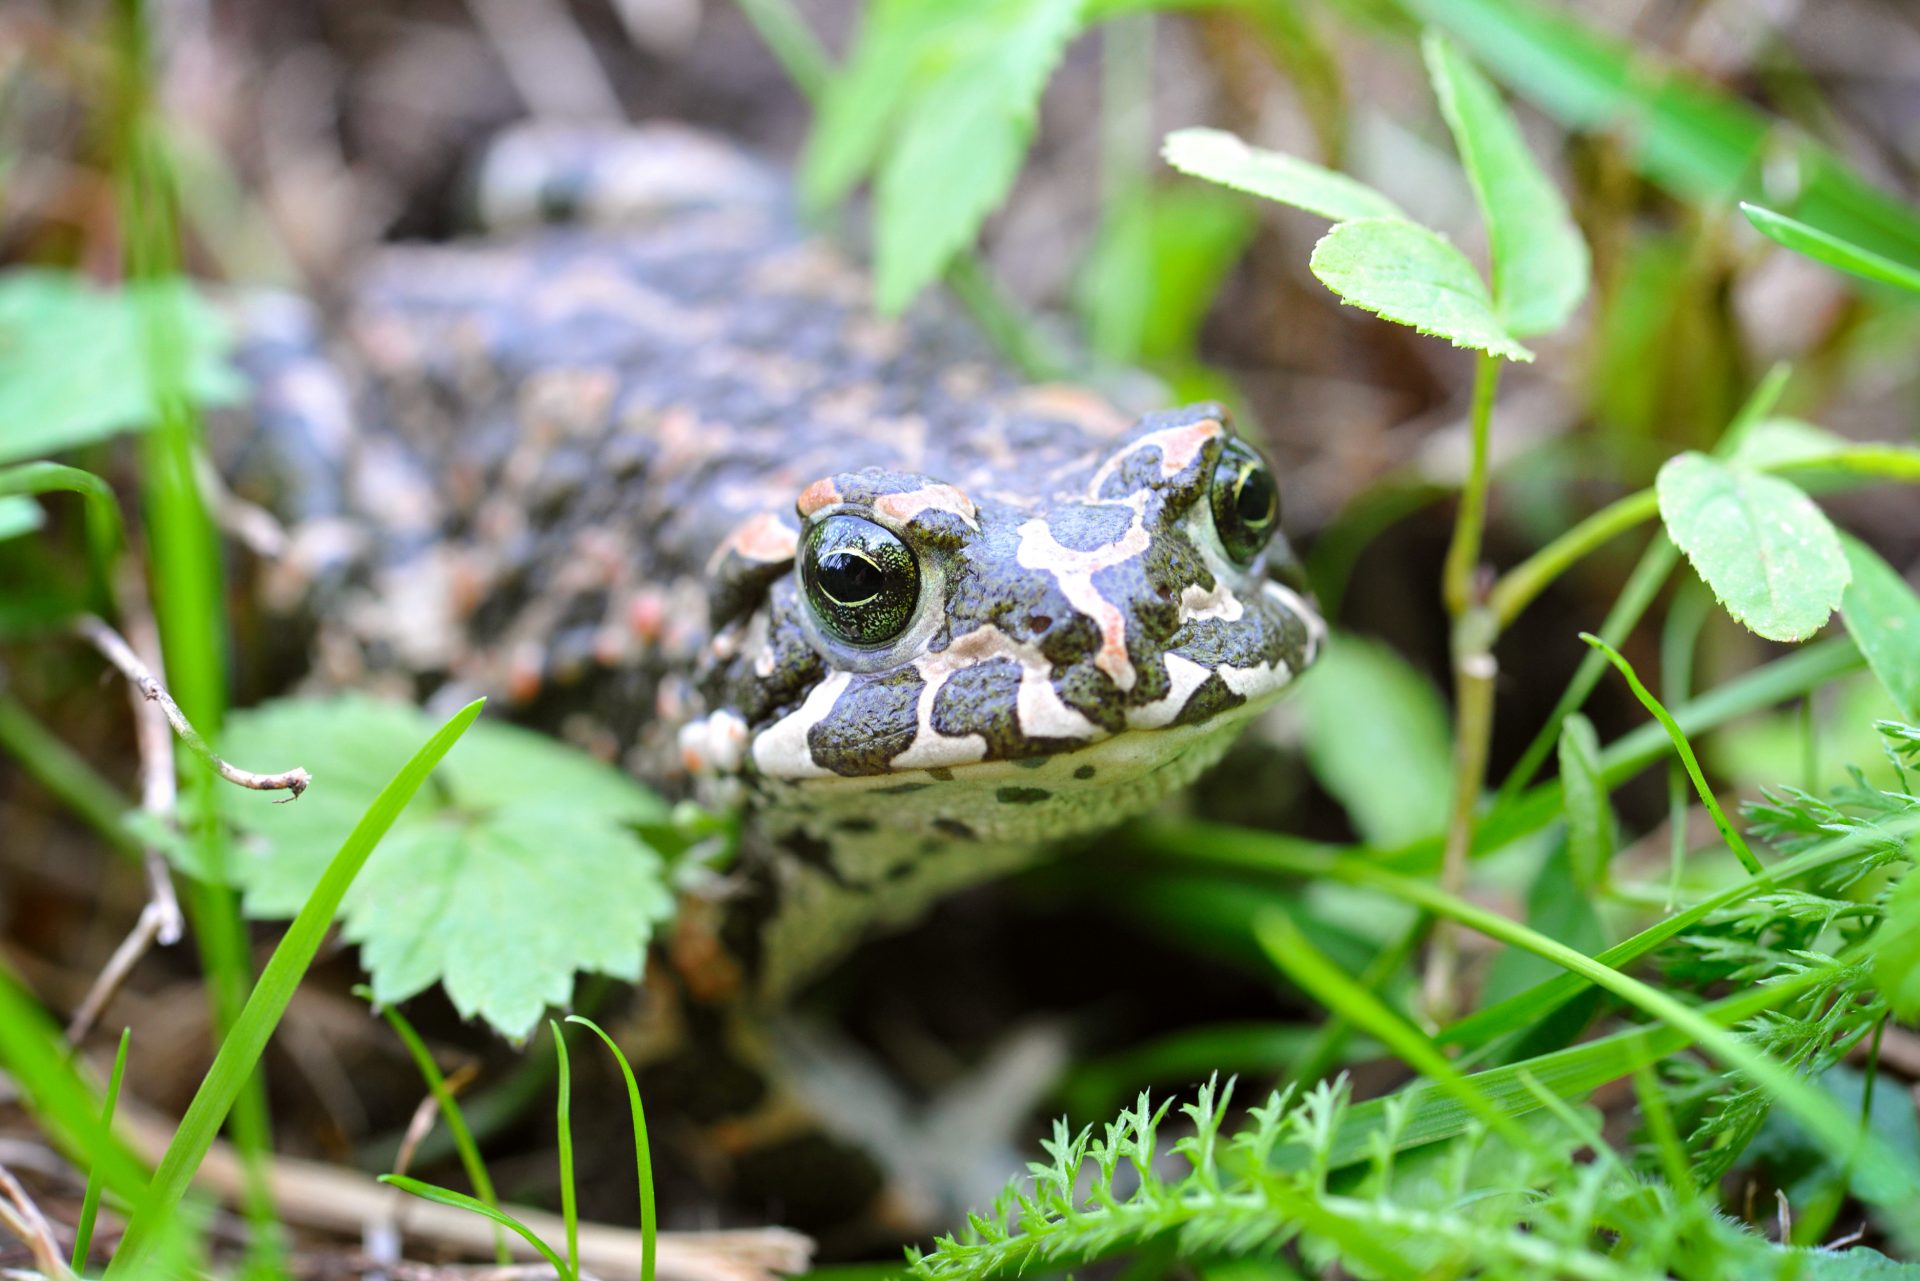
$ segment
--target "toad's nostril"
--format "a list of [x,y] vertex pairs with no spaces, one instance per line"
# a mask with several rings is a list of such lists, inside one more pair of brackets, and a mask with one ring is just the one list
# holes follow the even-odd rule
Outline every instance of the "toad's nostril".
[[1030,615],[1028,622],[1029,629],[1035,633],[1044,632],[1050,628],[1053,621],[1050,616],[1040,613],[1035,613]]

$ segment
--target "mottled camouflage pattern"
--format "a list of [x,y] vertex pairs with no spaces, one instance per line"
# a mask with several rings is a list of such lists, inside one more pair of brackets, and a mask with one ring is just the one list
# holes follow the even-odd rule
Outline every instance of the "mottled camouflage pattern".
[[[333,593],[320,661],[333,682],[397,682],[412,696],[494,693],[529,718],[657,783],[689,779],[710,800],[743,801],[772,839],[758,869],[765,937],[749,948],[778,988],[880,919],[910,916],[930,896],[1014,862],[1041,840],[1120,820],[1191,778],[1316,654],[1321,624],[1297,593],[1284,536],[1248,566],[1231,563],[1213,530],[1207,491],[1230,428],[1217,406],[1193,406],[1130,423],[1088,392],[1015,382],[973,330],[939,302],[892,322],[872,315],[867,281],[837,249],[800,231],[776,185],[736,155],[675,132],[674,182],[653,204],[628,181],[622,228],[539,228],[492,239],[384,250],[347,292],[330,359],[323,364],[301,315],[262,308],[247,355],[265,425],[241,471],[302,479],[280,505],[299,517],[286,597],[318,580]],[[903,538],[920,562],[923,586],[913,622],[896,642],[861,650],[825,635],[802,594],[793,559],[807,522],[851,511]]]

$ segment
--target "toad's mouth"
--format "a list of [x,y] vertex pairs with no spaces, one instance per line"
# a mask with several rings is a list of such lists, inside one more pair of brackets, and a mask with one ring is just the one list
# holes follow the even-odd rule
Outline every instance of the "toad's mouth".
[[768,811],[824,838],[837,834],[884,831],[988,842],[1054,840],[1107,827],[1148,810],[1216,763],[1250,721],[1278,701],[1291,680],[1281,679],[1244,701],[1197,722],[1149,729],[1129,729],[1077,747],[1029,757],[988,760],[942,768],[893,770],[882,774],[791,779],[760,777],[755,785]]

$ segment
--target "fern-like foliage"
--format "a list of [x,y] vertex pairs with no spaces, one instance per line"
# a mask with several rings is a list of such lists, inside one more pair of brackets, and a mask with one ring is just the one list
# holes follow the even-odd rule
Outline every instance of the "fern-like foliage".
[[1062,1120],[1043,1144],[1047,1157],[1010,1185],[987,1214],[973,1216],[964,1232],[939,1239],[931,1253],[909,1252],[910,1272],[922,1281],[974,1281],[1075,1270],[1118,1255],[1164,1245],[1185,1259],[1287,1255],[1316,1272],[1338,1263],[1343,1275],[1394,1277],[1579,1278],[1585,1281],[1770,1276],[1786,1261],[1778,1247],[1714,1211],[1706,1198],[1638,1174],[1601,1138],[1597,1119],[1555,1101],[1521,1150],[1477,1130],[1449,1143],[1403,1153],[1395,1149],[1406,1109],[1391,1109],[1361,1169],[1336,1169],[1332,1147],[1350,1103],[1343,1077],[1300,1094],[1274,1093],[1228,1128],[1233,1083],[1209,1082],[1181,1109],[1184,1133],[1169,1145],[1163,1136],[1171,1108],[1144,1095],[1112,1122],[1073,1133]]

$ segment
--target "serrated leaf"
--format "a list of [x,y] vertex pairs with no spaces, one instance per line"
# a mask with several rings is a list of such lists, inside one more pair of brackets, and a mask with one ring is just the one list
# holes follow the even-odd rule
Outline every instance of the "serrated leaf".
[[966,38],[957,40],[933,78],[912,97],[895,143],[881,162],[875,185],[875,293],[880,310],[896,313],[943,272],[954,256],[973,242],[988,214],[1002,202],[1013,182],[1032,135],[1042,91],[1078,26],[1080,0],[978,0],[970,8]]
[[1316,244],[1310,263],[1314,275],[1347,303],[1429,335],[1445,338],[1454,345],[1522,362],[1531,362],[1534,354],[1518,343],[1499,321],[1483,281],[1466,257],[1442,236],[1422,226],[1399,219],[1368,218],[1338,223]]
[[1517,125],[1491,83],[1445,37],[1429,31],[1422,45],[1433,87],[1476,196],[1488,232],[1495,308],[1508,333],[1521,337],[1552,331],[1563,325],[1586,293],[1590,271],[1589,251],[1559,193],[1528,150]]
[[[673,907],[661,859],[632,829],[668,819],[666,804],[624,774],[555,741],[496,721],[476,724],[397,822],[346,898],[341,914],[346,939],[359,944],[377,999],[396,1002],[439,982],[463,1016],[479,1016],[510,1038],[529,1034],[548,1005],[565,1005],[581,970],[638,979],[649,935]],[[343,833],[428,722],[412,707],[352,697],[276,702],[232,717],[222,748],[235,759],[294,760],[314,773],[314,783],[297,804],[274,807],[252,793],[222,793],[223,810],[244,835],[227,868],[251,917],[281,917],[296,911]]]
[[6,540],[36,531],[44,524],[44,512],[37,502],[29,497],[17,496],[0,497],[0,540]]
[[1668,532],[1732,616],[1755,633],[1771,640],[1791,642],[1806,639],[1825,624],[1838,604],[1851,575],[1837,533],[1820,508],[1798,488],[1785,481],[1690,452],[1672,458],[1659,470],[1656,487],[1661,515]]
[[1208,128],[1188,128],[1169,133],[1162,144],[1162,155],[1170,166],[1184,173],[1311,212],[1334,221],[1363,218],[1406,218],[1398,206],[1381,192],[1342,173],[1284,153],[1251,146],[1230,132]]
[[230,338],[216,313],[182,281],[145,287],[162,293],[142,296],[135,287],[114,291],[98,289],[74,274],[43,270],[18,270],[0,274],[0,463],[47,456],[148,424],[157,416],[156,398],[144,336],[144,299],[170,308],[179,367],[176,378],[189,395],[205,404],[235,401],[244,389],[240,377],[224,360]]
[[1742,201],[1740,210],[1757,230],[1780,245],[1849,274],[1893,286],[1912,293],[1920,293],[1920,270],[1867,249],[1844,238],[1764,207]]
[[1907,720],[1920,722],[1920,597],[1906,580],[1872,549],[1849,535],[1840,535],[1851,578],[1841,598],[1842,620],[1875,676]]
[[1451,790],[1451,736],[1445,703],[1431,682],[1385,646],[1353,635],[1340,635],[1303,679],[1297,696],[1303,713],[1305,756],[1317,781],[1342,803],[1360,836],[1370,843],[1390,848],[1428,834],[1444,822]]

